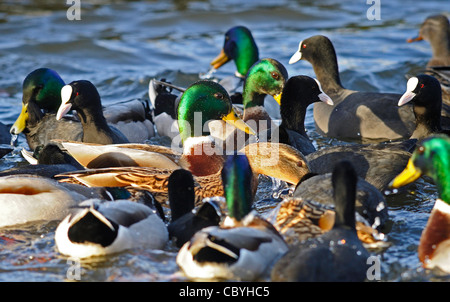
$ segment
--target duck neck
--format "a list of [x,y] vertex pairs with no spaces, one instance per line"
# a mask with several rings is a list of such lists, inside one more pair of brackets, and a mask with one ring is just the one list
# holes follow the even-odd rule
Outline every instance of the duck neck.
[[355,205],[356,187],[342,182],[334,188],[335,200],[335,220],[334,227],[342,227],[351,229],[355,229]]
[[449,31],[445,31],[440,35],[433,36],[430,42],[432,50],[432,53],[433,57],[438,58],[446,58],[450,57],[450,33]]
[[264,106],[264,101],[266,94],[257,92],[257,90],[256,85],[257,85],[256,81],[253,81],[248,78],[245,82],[242,96],[244,109],[257,106]]
[[97,142],[99,139],[101,137],[112,132],[107,123],[105,118],[101,113],[100,115],[94,112],[87,110],[76,110],[79,118],[82,125],[83,131],[83,142]]

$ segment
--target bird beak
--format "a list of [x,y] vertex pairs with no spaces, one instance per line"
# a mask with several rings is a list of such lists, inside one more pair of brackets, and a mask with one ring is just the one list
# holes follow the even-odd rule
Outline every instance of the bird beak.
[[215,59],[214,57],[213,61],[209,64],[212,65],[214,69],[217,69],[223,65],[231,60],[225,53],[223,49],[222,49],[218,56]]
[[224,121],[247,133],[247,134],[256,135],[255,131],[246,123],[240,118],[239,117],[234,109],[235,108],[233,108],[230,113],[222,118]]
[[28,112],[27,110],[28,104],[22,104],[22,108],[21,112],[19,116],[13,125],[10,130],[10,133],[16,135],[20,133],[24,130],[26,126],[26,122],[28,119]]
[[422,174],[422,172],[415,167],[411,159],[410,158],[406,167],[398,176],[393,179],[389,185],[390,188],[398,188],[413,182],[419,178]]

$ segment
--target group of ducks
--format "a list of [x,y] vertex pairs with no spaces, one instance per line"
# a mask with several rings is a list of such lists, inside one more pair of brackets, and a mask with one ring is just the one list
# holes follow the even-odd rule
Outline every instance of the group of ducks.
[[[175,260],[183,273],[194,280],[365,281],[368,267],[369,248],[384,246],[388,243],[382,231],[388,219],[388,206],[383,193],[385,189],[403,187],[425,174],[434,180],[439,195],[419,244],[418,255],[425,268],[437,267],[450,274],[450,145],[449,130],[450,104],[444,66],[450,66],[450,29],[446,16],[431,16],[423,23],[417,40],[424,39],[432,43],[433,57],[424,73],[408,79],[405,94],[359,92],[344,88],[340,81],[336,54],[332,42],[325,36],[318,35],[302,40],[288,63],[306,60],[312,64],[317,79],[302,75],[289,77],[284,65],[272,58],[259,59],[258,49],[250,31],[242,26],[233,27],[226,33],[222,52],[210,63],[215,70],[231,60],[236,63],[235,81],[200,80],[184,89],[156,79],[149,83],[149,100],[134,100],[104,107],[96,87],[89,81],[81,80],[66,84],[56,72],[47,68],[40,68],[30,73],[23,82],[22,112],[10,130],[13,135],[24,134],[31,152],[21,152],[31,164],[0,172],[0,227],[11,226],[43,220],[61,220],[55,232],[56,249],[63,255],[86,258],[120,252],[134,248],[165,249],[169,243],[180,249]],[[282,180],[290,186],[289,192],[273,199],[278,205],[263,215],[253,209],[260,175],[266,175],[276,184]],[[371,144],[347,144],[318,150],[306,133],[304,124],[307,108],[312,103],[316,129],[321,135],[345,140],[364,139],[383,141]],[[264,104],[268,94],[279,103],[280,124],[271,118],[271,109]],[[171,137],[173,146],[169,147],[144,143],[155,135]],[[180,90],[180,94],[172,94],[173,88]]]

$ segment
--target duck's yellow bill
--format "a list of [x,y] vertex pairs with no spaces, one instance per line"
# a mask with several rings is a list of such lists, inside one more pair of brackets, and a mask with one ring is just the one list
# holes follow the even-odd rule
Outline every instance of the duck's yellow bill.
[[238,129],[243,131],[247,133],[247,134],[256,135],[255,131],[237,115],[237,114],[233,107],[230,113],[222,118],[224,121],[234,126]]
[[398,188],[413,182],[419,178],[422,174],[422,172],[417,169],[416,168],[413,163],[411,159],[410,158],[406,167],[398,176],[393,179],[389,185],[389,187],[394,188]]
[[222,49],[218,56],[215,58],[213,60],[210,64],[212,65],[214,69],[217,69],[226,63],[230,61],[230,59],[225,53],[223,49]]
[[281,107],[281,101],[282,93],[278,93],[280,94],[277,94],[273,96],[274,98]]
[[23,103],[21,112],[19,116],[11,128],[10,131],[11,134],[15,134],[16,135],[20,133],[25,129],[27,120],[28,120],[28,113],[27,108],[28,104],[24,104]]

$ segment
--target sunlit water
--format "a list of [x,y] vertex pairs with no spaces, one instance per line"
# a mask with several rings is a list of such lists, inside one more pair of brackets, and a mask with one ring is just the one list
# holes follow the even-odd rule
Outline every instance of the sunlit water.
[[[81,21],[67,20],[65,1],[24,1],[3,1],[0,6],[0,121],[8,125],[12,124],[20,112],[22,80],[30,71],[43,66],[55,69],[67,83],[85,78],[97,85],[104,104],[138,97],[146,97],[149,79],[165,77],[175,84],[185,87],[210,70],[209,62],[218,54],[223,43],[223,33],[232,26],[245,25],[251,29],[259,47],[261,57],[272,57],[283,63],[291,76],[301,74],[314,76],[310,63],[302,61],[293,65],[286,64],[301,40],[315,34],[327,35],[333,42],[337,51],[342,82],[349,89],[402,93],[406,87],[406,74],[413,74],[425,65],[432,51],[426,42],[407,44],[406,39],[416,35],[421,22],[429,15],[445,12],[449,1],[381,1],[381,20],[368,21],[366,14],[369,5],[364,1],[251,1],[222,0],[218,1],[93,1],[81,0]],[[390,213],[390,230],[386,233],[392,246],[380,253],[382,281],[449,280],[438,273],[423,270],[417,258],[417,247],[420,236],[437,195],[435,187],[431,181],[423,179],[403,192],[386,196]],[[4,229],[0,230],[0,281],[67,281],[71,261],[56,252],[53,235],[58,222],[51,222]],[[175,262],[177,249],[170,244],[164,251],[135,250],[82,264],[81,281],[185,281]],[[23,136],[19,136],[19,142],[13,153],[0,160],[0,167],[4,169],[26,163],[20,154],[20,149],[27,146]],[[310,107],[305,121],[308,133],[319,148],[342,143],[337,140],[322,138],[315,131]],[[263,178],[257,198],[267,197],[271,191],[271,183]],[[219,78],[235,73],[231,62],[213,74]],[[258,210],[264,213],[273,205],[258,204]]]

